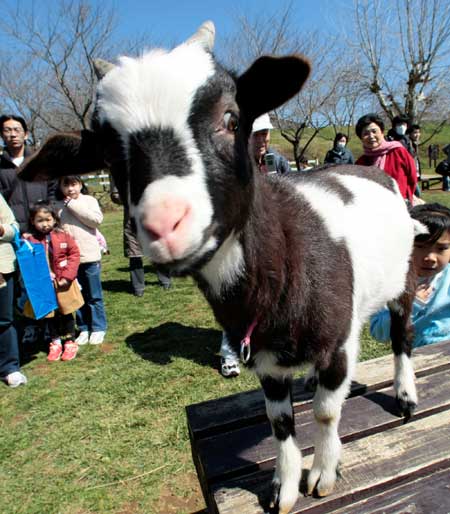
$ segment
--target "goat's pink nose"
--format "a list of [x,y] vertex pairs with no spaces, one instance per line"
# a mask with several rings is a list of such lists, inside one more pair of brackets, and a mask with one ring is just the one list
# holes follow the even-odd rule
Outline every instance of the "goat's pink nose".
[[143,222],[144,227],[148,232],[151,238],[156,240],[165,238],[181,229],[185,220],[189,217],[190,207],[188,203],[183,200],[178,199],[174,200],[168,200],[150,208],[146,213]]

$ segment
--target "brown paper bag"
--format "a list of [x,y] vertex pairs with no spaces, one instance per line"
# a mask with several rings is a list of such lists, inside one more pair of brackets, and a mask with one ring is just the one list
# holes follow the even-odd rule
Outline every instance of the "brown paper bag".
[[84,305],[84,301],[78,281],[76,279],[72,281],[68,289],[62,290],[59,288],[56,289],[56,294],[57,300],[59,307],[59,311],[63,314],[69,314],[74,312]]

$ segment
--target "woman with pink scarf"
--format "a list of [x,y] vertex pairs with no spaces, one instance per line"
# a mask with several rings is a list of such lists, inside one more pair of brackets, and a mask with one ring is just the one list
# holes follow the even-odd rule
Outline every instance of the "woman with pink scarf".
[[400,142],[394,141],[386,141],[384,137],[384,124],[381,118],[376,114],[367,114],[360,118],[357,123],[355,129],[356,134],[361,140],[363,147],[364,153],[356,162],[356,164],[368,166],[377,166],[396,181],[403,197],[412,203],[417,181],[417,176],[416,167],[413,159],[409,153]]

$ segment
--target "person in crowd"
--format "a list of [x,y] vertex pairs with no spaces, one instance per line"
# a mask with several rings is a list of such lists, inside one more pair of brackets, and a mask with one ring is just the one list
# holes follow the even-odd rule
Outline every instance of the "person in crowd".
[[13,239],[18,226],[13,213],[1,193],[0,195],[0,379],[10,387],[14,388],[27,383],[27,378],[21,371],[20,367],[18,341],[16,329],[13,323],[14,317],[14,281],[16,261],[14,250],[11,243]]
[[[412,218],[418,220],[428,229],[428,233],[416,236],[413,251],[413,262],[418,274],[418,285],[416,289],[411,319],[414,330],[413,348],[448,340],[450,335],[450,209],[439,204],[434,203],[416,206],[410,211]],[[370,326],[371,335],[377,340],[386,342],[390,340],[390,313],[386,307],[371,317]]]
[[409,122],[407,118],[403,116],[395,116],[392,121],[392,128],[388,132],[386,137],[387,141],[397,141],[401,143],[408,151],[412,156],[414,156],[412,143],[408,135]]
[[[113,203],[124,206],[123,231],[123,235],[124,253],[125,257],[129,259],[130,279],[132,294],[138,297],[142,297],[145,289],[145,277],[143,259],[143,252],[136,234],[136,229],[134,221],[129,214],[129,209],[121,200],[118,190],[111,176],[110,182],[111,184],[111,191],[110,196]],[[156,274],[160,285],[163,289],[167,290],[171,288],[172,284],[170,275],[157,270]]]
[[288,160],[271,148],[269,147],[270,141],[270,131],[273,127],[268,114],[264,114],[256,119],[253,124],[250,139],[250,148],[253,153],[256,165],[262,173],[278,173],[282,174],[291,171],[291,170]]
[[437,165],[435,172],[443,176],[443,182],[442,191],[450,191],[450,145],[448,145],[443,148],[443,151],[446,156],[446,158]]
[[333,164],[354,164],[354,158],[352,152],[347,148],[348,138],[346,134],[340,132],[336,134],[334,139],[333,148],[328,151],[324,160],[324,163]]
[[412,204],[417,182],[417,174],[413,158],[400,142],[396,141],[386,141],[384,137],[384,124],[382,119],[377,114],[371,113],[361,117],[356,124],[355,131],[362,143],[364,154],[357,159],[356,164],[368,166],[374,165],[383,170],[396,181],[403,197]]
[[27,236],[28,240],[34,243],[40,243],[45,246],[50,272],[60,307],[45,319],[51,342],[49,346],[48,361],[56,361],[60,360],[67,361],[73,360],[76,356],[78,351],[78,345],[75,341],[75,330],[74,311],[67,313],[69,305],[64,305],[64,297],[63,292],[68,291],[77,276],[80,259],[80,252],[77,244],[71,236],[60,228],[58,216],[54,206],[46,202],[40,201],[30,208],[30,217],[31,233]]
[[435,144],[429,144],[428,149],[429,167],[432,168],[432,167],[436,168],[437,164],[437,161],[439,157],[439,145]]
[[0,130],[1,136],[6,146],[0,158],[0,191],[11,208],[20,227],[21,233],[26,232],[29,228],[30,206],[41,200],[50,201],[55,199],[56,181],[42,182],[26,182],[20,179],[17,174],[18,169],[26,157],[32,153],[26,145],[26,141],[29,135],[27,125],[23,117],[12,115],[2,115],[0,118]]
[[[19,225],[20,232],[24,233],[29,230],[30,206],[39,201],[51,201],[55,199],[56,181],[42,182],[26,182],[19,178],[17,172],[24,159],[33,154],[26,144],[29,134],[27,124],[22,117],[11,114],[5,114],[0,117],[0,134],[6,146],[0,158],[0,191],[12,210]],[[39,335],[38,328],[34,321],[28,320],[23,328],[22,343],[30,344],[36,341]],[[17,283],[17,304],[20,310],[22,306],[24,297],[22,284],[20,278]]]
[[407,134],[410,140],[412,148],[412,155],[414,159],[416,167],[418,182],[416,188],[415,195],[420,198],[421,194],[419,185],[421,177],[421,166],[419,153],[419,149],[421,133],[421,127],[417,124],[412,124],[408,129]]
[[77,277],[80,284],[85,304],[76,312],[76,322],[80,332],[75,342],[79,345],[90,344],[99,344],[103,343],[107,327],[107,322],[101,280],[101,248],[95,232],[103,220],[103,215],[97,200],[88,194],[80,176],[71,175],[60,178],[58,185],[57,198],[61,200],[59,214],[63,230],[71,235],[76,242],[80,250],[80,263]]

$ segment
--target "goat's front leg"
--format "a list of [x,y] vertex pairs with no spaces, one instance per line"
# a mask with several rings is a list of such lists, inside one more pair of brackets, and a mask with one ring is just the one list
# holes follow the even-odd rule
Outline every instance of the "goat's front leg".
[[328,368],[319,370],[318,377],[318,384],[313,403],[313,407],[317,428],[315,435],[315,450],[313,464],[308,476],[308,494],[312,494],[316,488],[318,496],[325,496],[331,493],[334,488],[341,451],[341,444],[338,432],[338,427],[343,403],[348,393],[355,360],[356,362],[356,349],[357,341],[353,341],[351,352],[347,351],[343,348],[336,351]]
[[296,443],[295,436],[294,414],[292,404],[292,377],[277,377],[264,375],[259,377],[264,391],[266,404],[266,411],[272,427],[273,434],[277,444],[277,456],[276,467],[272,485],[273,491],[272,506],[278,505],[279,513],[286,514],[292,509],[298,497],[299,485],[301,474],[301,453]]

